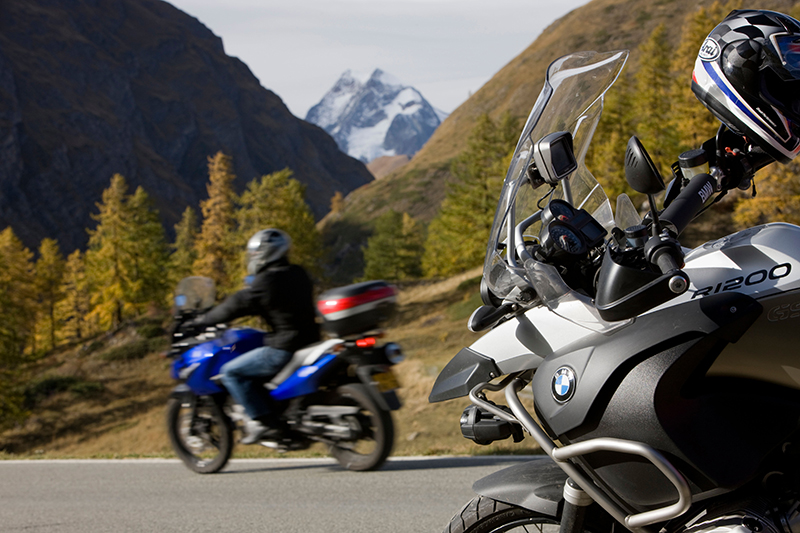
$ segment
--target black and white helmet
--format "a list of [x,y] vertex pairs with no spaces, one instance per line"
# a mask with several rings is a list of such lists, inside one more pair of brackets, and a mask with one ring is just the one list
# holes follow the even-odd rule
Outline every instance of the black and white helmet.
[[284,231],[271,228],[259,231],[250,238],[247,245],[247,270],[249,275],[254,275],[268,265],[286,256],[291,244],[291,239]]
[[692,89],[699,100],[720,120],[732,130],[745,136],[754,144],[782,163],[790,162],[800,151],[800,22],[782,13],[759,10],[737,10],[730,13],[709,35],[701,47],[694,68]]

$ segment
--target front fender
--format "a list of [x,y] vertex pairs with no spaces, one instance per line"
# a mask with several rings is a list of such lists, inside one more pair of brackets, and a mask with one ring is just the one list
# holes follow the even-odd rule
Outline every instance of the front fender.
[[174,387],[170,394],[170,398],[172,398],[184,401],[196,396],[193,390],[185,383],[181,383]]
[[496,500],[557,518],[559,509],[559,505],[563,498],[563,491],[567,478],[566,474],[549,456],[542,456],[529,462],[509,467],[489,475],[475,482],[472,488],[476,493]]

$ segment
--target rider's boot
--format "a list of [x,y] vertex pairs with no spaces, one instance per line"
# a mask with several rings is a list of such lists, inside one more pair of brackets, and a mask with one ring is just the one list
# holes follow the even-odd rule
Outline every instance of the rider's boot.
[[286,433],[284,428],[273,424],[271,420],[263,419],[258,418],[250,421],[246,425],[246,435],[239,441],[243,444],[253,444],[265,440],[271,440],[275,441],[283,439]]

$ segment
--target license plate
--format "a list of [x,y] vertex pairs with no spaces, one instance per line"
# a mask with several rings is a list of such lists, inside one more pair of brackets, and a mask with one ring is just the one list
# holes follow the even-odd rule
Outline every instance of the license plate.
[[399,388],[399,384],[395,376],[392,371],[386,371],[388,372],[373,374],[372,378],[377,385],[378,389],[382,392],[384,392]]

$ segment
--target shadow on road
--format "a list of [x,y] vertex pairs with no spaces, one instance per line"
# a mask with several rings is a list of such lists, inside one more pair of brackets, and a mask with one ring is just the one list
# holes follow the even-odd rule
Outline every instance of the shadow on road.
[[[479,456],[457,457],[407,458],[390,458],[376,473],[399,471],[432,470],[440,469],[500,466],[524,463],[544,456]],[[310,471],[317,470],[321,472],[348,472],[345,468],[334,462],[304,462],[300,460],[287,459],[278,461],[272,460],[266,465],[238,462],[234,458],[229,468],[215,475],[238,474],[246,474],[260,472],[303,470]],[[285,460],[285,464],[279,463]]]

